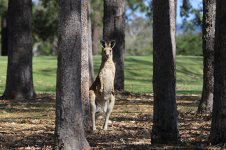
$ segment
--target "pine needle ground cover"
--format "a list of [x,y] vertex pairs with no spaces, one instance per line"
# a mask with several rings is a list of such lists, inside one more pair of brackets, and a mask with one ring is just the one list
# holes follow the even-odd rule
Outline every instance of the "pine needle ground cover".
[[[125,56],[125,91],[136,93],[152,93],[153,89],[152,88],[152,72],[153,60],[152,56]],[[202,89],[202,57],[192,56],[177,56],[176,70],[177,72],[177,94],[200,94]],[[35,90],[38,93],[48,93],[55,94],[56,78],[57,58],[50,56],[44,56],[40,57],[33,57],[33,74]],[[1,95],[5,87],[6,75],[6,69],[7,61],[6,57],[0,57],[0,93]],[[99,56],[94,56],[94,64],[95,76],[99,69],[101,57]]]

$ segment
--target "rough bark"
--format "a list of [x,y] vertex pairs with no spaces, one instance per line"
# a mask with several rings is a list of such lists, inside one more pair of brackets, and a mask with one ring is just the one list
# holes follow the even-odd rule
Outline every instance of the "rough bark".
[[85,137],[84,131],[83,114],[82,106],[81,87],[81,57],[82,41],[82,37],[81,8],[82,4],[81,0],[58,0],[58,13],[59,17],[58,36],[58,45],[59,53],[58,58],[57,79],[56,102],[56,117],[55,140],[55,150],[72,150],[91,149]]
[[210,138],[212,144],[216,144],[220,143],[225,144],[226,140],[226,1],[222,0],[217,0],[216,3],[216,26],[215,31],[216,29],[215,35],[214,58],[214,94],[213,105],[212,120]]
[[1,23],[1,55],[3,56],[7,56],[8,54],[8,41],[7,26],[7,20],[5,16],[2,16]]
[[8,21],[8,62],[7,71],[6,88],[3,95],[3,99],[31,99],[35,97],[35,94],[33,86],[32,67],[32,0],[22,0],[18,1],[14,0],[9,0],[8,11],[8,17],[7,15]]
[[89,131],[91,130],[91,114],[90,110],[89,93],[89,58],[88,41],[89,43],[88,36],[88,0],[82,0],[81,14],[82,32],[82,40],[81,59],[81,95],[83,104],[84,120],[84,125],[86,130]]
[[104,0],[104,8],[103,33],[103,37],[105,41],[114,40],[116,40],[116,44],[114,48],[113,49],[113,60],[115,64],[116,68],[115,79],[115,86],[114,84],[115,89],[119,91],[123,91],[124,89],[124,61],[125,41],[125,1],[123,0]]
[[162,143],[160,144],[176,143],[178,140],[178,131],[177,122],[178,122],[176,106],[176,88],[175,84],[176,80],[175,69],[175,62],[176,44],[175,39],[176,21],[175,23],[176,13],[175,9],[176,5],[175,0],[162,1],[158,0],[153,0],[153,79],[154,101],[153,126],[151,136],[152,144]]
[[202,94],[199,106],[198,107],[198,113],[210,113],[212,112],[213,98],[214,75],[214,49],[215,28],[216,1],[217,0],[203,0],[203,32],[202,36],[203,44],[203,62],[204,66],[203,71],[203,87]]

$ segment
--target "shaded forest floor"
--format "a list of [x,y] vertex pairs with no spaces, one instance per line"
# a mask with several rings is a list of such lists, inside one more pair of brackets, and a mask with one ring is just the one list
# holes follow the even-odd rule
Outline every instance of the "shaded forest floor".
[[[189,95],[182,95],[177,97],[177,101],[179,116],[179,126],[181,141],[181,143],[177,145],[151,145],[150,135],[152,124],[152,115],[153,99],[150,94],[142,94],[124,93],[117,96],[117,100],[111,117],[111,123],[109,123],[109,131],[98,130],[102,127],[102,121],[98,121],[97,131],[88,134],[87,137],[89,142],[93,149],[132,149],[136,150],[157,149],[189,149],[187,150],[196,149],[223,149],[223,147],[217,146],[212,146],[208,144],[208,137],[210,130],[210,117],[206,115],[201,116],[196,114],[197,105],[200,98],[199,96]],[[33,102],[23,101],[18,101],[0,100],[0,150],[17,149],[24,150],[37,149],[48,150],[53,149],[53,145],[55,110],[55,97],[52,95],[39,95],[37,99]]]

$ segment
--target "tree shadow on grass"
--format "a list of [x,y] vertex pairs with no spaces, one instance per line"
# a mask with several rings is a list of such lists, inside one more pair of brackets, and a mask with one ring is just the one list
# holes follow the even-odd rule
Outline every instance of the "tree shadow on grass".
[[38,75],[51,77],[52,76],[56,76],[56,68],[47,68],[45,69],[36,70],[34,73],[34,74]]
[[192,70],[188,67],[194,64],[187,65],[179,64],[177,64],[176,72],[179,73],[185,74],[187,76],[198,77],[202,78],[202,73],[200,72],[201,73],[197,73],[197,71]]
[[137,64],[144,66],[151,66],[154,64],[151,62],[151,58],[150,56],[150,60],[134,59],[136,58],[128,57],[130,58],[125,58],[127,63],[128,63],[127,67],[128,65],[128,68],[130,63],[135,63],[133,64],[139,65]]
[[176,90],[177,94],[200,94],[202,92],[198,90],[177,90],[177,92]]

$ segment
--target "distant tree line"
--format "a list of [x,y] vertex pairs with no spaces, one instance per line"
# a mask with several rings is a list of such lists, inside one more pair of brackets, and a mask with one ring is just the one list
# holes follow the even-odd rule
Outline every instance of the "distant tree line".
[[[126,11],[125,15],[126,19],[126,29],[125,36],[126,38],[125,53],[129,55],[151,55],[153,50],[152,47],[152,39],[148,38],[148,37],[152,36],[152,14],[149,8],[151,5],[151,0],[139,1],[133,0],[135,1],[127,1],[125,7]],[[57,13],[57,4],[55,0],[39,0],[38,3],[33,3],[32,16],[33,56],[41,55],[57,55]],[[194,23],[194,20],[200,20],[202,16],[200,12],[201,8],[197,9],[192,8],[191,4],[189,2],[187,6],[183,6],[181,10],[181,14],[184,19],[182,27],[178,31],[183,33],[177,35],[177,55],[195,55],[202,56],[202,49],[200,40],[201,36],[200,31],[194,31],[196,27],[202,25],[199,23]],[[92,41],[92,47],[93,55],[99,54],[102,51],[98,45],[98,40],[102,39],[103,17],[103,1],[97,1],[91,0],[90,16],[91,20]],[[0,5],[1,13],[0,11],[1,19],[1,55],[7,55],[7,25],[6,20],[7,4],[8,0],[2,0]],[[190,14],[194,14],[196,12],[200,15],[195,15],[200,19],[196,19],[190,20],[186,19]]]

